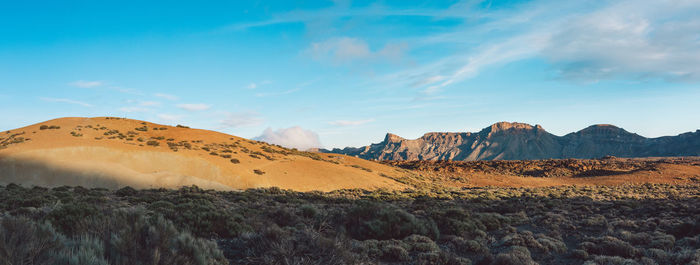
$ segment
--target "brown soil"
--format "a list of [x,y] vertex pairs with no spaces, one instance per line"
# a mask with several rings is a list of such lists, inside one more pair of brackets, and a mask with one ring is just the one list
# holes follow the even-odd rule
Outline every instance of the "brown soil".
[[536,187],[570,185],[613,185],[651,183],[684,184],[693,183],[700,183],[700,157],[660,158],[637,158],[633,159],[608,157],[600,159],[527,160],[523,161],[476,161],[466,162],[444,161],[386,161],[382,163],[414,171],[419,175],[417,179],[439,186],[467,187],[484,186],[527,187]]

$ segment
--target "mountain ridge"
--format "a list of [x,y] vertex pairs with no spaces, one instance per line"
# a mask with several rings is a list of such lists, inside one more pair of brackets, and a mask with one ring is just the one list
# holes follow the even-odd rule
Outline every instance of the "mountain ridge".
[[445,160],[464,161],[487,160],[522,160],[576,158],[596,158],[606,156],[634,157],[671,156],[700,156],[700,130],[684,133],[674,136],[665,136],[653,138],[647,138],[611,124],[595,124],[563,136],[557,136],[546,131],[542,126],[516,122],[497,122],[476,132],[429,132],[416,139],[406,139],[392,133],[387,133],[383,141],[360,147],[335,148],[331,150],[321,149],[320,152],[342,154],[373,160]]

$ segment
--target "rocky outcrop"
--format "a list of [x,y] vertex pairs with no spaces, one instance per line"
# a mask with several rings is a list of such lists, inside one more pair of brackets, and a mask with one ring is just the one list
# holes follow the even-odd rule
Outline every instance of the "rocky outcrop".
[[410,140],[388,133],[382,142],[358,148],[350,147],[342,149],[320,150],[324,152],[351,155],[366,159],[389,160],[447,160],[464,161],[487,160],[523,160],[561,158],[594,158],[606,156],[631,157],[674,156],[700,156],[700,130],[679,135],[654,138],[646,138],[612,125],[594,125],[579,131],[560,137],[547,132],[540,126],[521,123],[499,122],[475,133],[465,132],[435,132],[427,133],[418,139]]

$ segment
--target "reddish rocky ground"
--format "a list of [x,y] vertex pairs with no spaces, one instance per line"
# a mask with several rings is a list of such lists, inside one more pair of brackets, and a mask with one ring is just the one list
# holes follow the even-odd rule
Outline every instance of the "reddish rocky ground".
[[623,158],[608,157],[599,159],[561,159],[549,160],[495,161],[472,161],[468,162],[454,161],[387,161],[383,163],[413,171],[417,174],[418,180],[439,185],[462,187],[485,186],[531,187],[570,185],[615,185],[649,183],[682,184],[700,183],[700,157],[650,158]]

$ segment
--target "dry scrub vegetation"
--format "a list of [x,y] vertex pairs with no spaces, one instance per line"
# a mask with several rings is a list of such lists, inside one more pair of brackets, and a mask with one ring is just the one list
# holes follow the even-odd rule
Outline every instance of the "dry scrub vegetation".
[[624,186],[525,188],[480,188],[398,191],[343,190],[331,192],[298,192],[276,189],[255,189],[238,192],[220,192],[190,187],[173,190],[162,189],[136,190],[128,187],[115,191],[77,187],[31,188],[11,184],[0,188],[0,264],[486,264],[700,264],[700,186],[655,184]]

